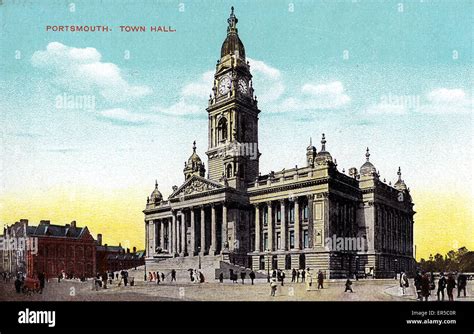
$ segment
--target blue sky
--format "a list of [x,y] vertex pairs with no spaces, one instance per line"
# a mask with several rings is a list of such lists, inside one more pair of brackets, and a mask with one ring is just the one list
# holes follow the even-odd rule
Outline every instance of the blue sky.
[[[327,147],[342,168],[361,167],[367,145],[371,150],[371,160],[380,171],[381,177],[394,182],[398,165],[411,189],[431,191],[445,190],[472,195],[472,23],[473,1],[344,1],[146,1],[75,1],[74,12],[66,1],[50,1],[47,5],[27,0],[25,5],[6,0],[1,7],[0,100],[2,128],[3,195],[41,192],[57,186],[72,189],[86,187],[113,190],[136,187],[147,196],[157,178],[164,193],[169,195],[172,184],[181,184],[183,163],[191,153],[192,141],[197,140],[198,152],[204,159],[207,142],[206,106],[212,83],[212,74],[225,35],[230,6],[235,6],[239,32],[252,66],[255,92],[260,102],[260,144],[262,173],[303,164],[310,135],[319,146],[321,133],[326,133]],[[45,32],[46,25],[74,25],[109,25],[114,31],[107,33],[85,33]],[[63,96],[94,96],[96,108],[56,108],[56,98]],[[127,33],[119,31],[118,25],[166,25],[177,29],[175,33]]]

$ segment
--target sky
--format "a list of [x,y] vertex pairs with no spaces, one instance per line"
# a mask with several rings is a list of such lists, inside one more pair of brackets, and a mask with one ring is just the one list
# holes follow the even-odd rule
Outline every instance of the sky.
[[[339,169],[359,168],[365,161],[366,146],[370,148],[371,160],[387,183],[396,181],[398,166],[415,202],[415,241],[418,258],[464,246],[474,250],[473,114],[472,0],[371,1],[359,0],[337,1],[123,1],[6,1],[0,7],[0,110],[1,114],[0,227],[26,217],[34,225],[44,218],[61,225],[76,219],[79,225],[87,225],[94,235],[102,233],[106,243],[144,247],[144,206],[157,178],[162,194],[169,196],[172,186],[184,183],[183,164],[192,152],[192,142],[196,140],[198,153],[206,163],[207,127],[207,102],[212,86],[212,78],[225,36],[230,7],[235,6],[239,35],[245,46],[261,111],[259,125],[260,167],[262,174],[305,164],[305,150],[311,136],[319,151],[321,134],[326,133],[327,148],[337,160]],[[68,26],[73,25],[108,25],[110,32],[69,32],[47,31],[47,26]],[[147,32],[124,32],[119,26],[146,26]],[[168,33],[148,31],[150,26],[167,26],[177,31]]]

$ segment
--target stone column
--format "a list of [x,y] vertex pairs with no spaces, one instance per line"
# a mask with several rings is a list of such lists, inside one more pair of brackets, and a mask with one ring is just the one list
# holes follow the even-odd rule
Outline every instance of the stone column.
[[177,245],[176,240],[177,240],[176,235],[177,237],[176,228],[176,223],[177,219],[176,216],[176,212],[173,212],[171,226],[171,254],[174,256],[176,253],[177,248],[176,245]]
[[268,217],[268,248],[271,252],[273,249],[273,233],[274,235],[273,228],[273,218],[272,203],[270,200],[268,203],[267,201]]
[[280,202],[281,208],[281,245],[280,249],[282,250],[286,250],[287,248],[287,236],[286,229],[287,231],[286,217],[285,204],[285,200],[281,200]]
[[260,215],[259,204],[255,204],[255,250],[256,252],[260,252],[261,250],[261,234],[260,219]]
[[160,239],[160,243],[162,250],[165,250],[164,243],[165,227],[165,219],[162,219],[161,222],[161,230]]
[[222,228],[221,247],[221,254],[225,248],[225,250],[228,250],[228,235],[227,228],[228,230],[227,223],[227,207],[226,203],[223,203],[222,210]]
[[181,211],[181,256],[184,256],[186,253],[187,240],[186,235],[186,215],[184,211]]
[[216,214],[215,205],[213,202],[211,205],[211,241],[210,246],[209,255],[215,255],[217,239],[216,230]]
[[190,249],[188,250],[189,256],[194,256],[195,252],[195,244],[196,246],[195,239],[195,219],[194,208],[191,208],[190,215],[190,225],[191,223],[190,230],[191,228],[190,235]]
[[155,253],[155,225],[153,220],[152,219],[149,223],[149,239],[150,241],[149,246],[150,256],[153,256]]
[[314,246],[314,229],[313,210],[313,201],[314,195],[307,195],[308,215],[308,234],[309,248],[313,248]]
[[150,256],[149,247],[149,226],[148,221],[145,220],[145,232],[146,236],[145,241],[145,246],[146,256],[148,257]]
[[200,223],[201,233],[201,254],[204,255],[206,249],[206,245],[205,240],[206,240],[205,236],[206,232],[205,216],[205,211],[204,206],[201,206],[200,210],[201,212],[201,219]]
[[301,245],[300,238],[301,234],[300,227],[300,216],[299,203],[299,199],[297,196],[294,200],[294,221],[295,219],[294,225],[295,245],[295,249],[297,250],[301,249]]

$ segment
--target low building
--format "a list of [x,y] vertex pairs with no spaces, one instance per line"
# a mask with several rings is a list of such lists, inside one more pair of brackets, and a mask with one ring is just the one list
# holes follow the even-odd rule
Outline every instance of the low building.
[[98,234],[96,244],[96,267],[97,272],[102,273],[108,271],[116,271],[125,270],[138,267],[139,266],[144,265],[145,261],[144,252],[138,252],[134,246],[131,253],[129,248],[126,249],[122,247],[120,242],[118,246],[113,246],[105,244],[102,244],[102,234]]

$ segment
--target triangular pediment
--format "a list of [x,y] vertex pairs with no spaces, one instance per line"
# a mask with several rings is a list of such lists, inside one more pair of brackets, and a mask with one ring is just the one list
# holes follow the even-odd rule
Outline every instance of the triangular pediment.
[[193,175],[187,180],[174,192],[170,195],[169,199],[178,198],[182,196],[191,195],[208,192],[217,189],[224,188],[224,185],[197,175]]

